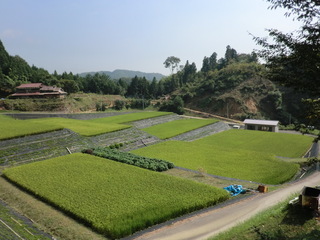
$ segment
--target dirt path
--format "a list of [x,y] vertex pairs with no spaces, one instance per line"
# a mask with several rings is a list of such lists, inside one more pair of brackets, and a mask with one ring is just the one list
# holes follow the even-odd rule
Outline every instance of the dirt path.
[[291,183],[285,187],[276,191],[265,194],[258,194],[239,202],[209,211],[181,221],[179,221],[170,225],[164,226],[151,232],[146,233],[131,239],[140,240],[197,240],[208,239],[208,238],[237,225],[242,222],[252,217],[258,213],[285,200],[293,194],[299,193],[304,186],[314,186],[320,184],[320,172],[315,172],[315,173],[300,181]]

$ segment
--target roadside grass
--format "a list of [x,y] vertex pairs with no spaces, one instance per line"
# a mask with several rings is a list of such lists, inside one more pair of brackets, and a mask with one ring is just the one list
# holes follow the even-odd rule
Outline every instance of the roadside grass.
[[137,231],[172,218],[203,208],[214,205],[229,198],[227,191],[203,184],[135,167],[85,154],[77,153],[44,161],[24,165],[3,170],[4,176],[38,197],[50,203],[99,232],[112,238],[117,238],[132,234]]
[[313,213],[311,210],[305,209],[299,206],[291,206],[288,204],[289,198],[288,200],[277,205],[259,214],[247,221],[229,230],[214,237],[210,238],[210,240],[240,240],[245,239],[249,240],[264,239],[276,240],[277,239],[301,239],[316,240],[320,239],[320,226],[317,219],[313,217]]
[[43,123],[45,124],[39,124],[35,122],[29,121],[27,122],[23,120],[14,119],[5,115],[0,115],[0,140],[8,139],[36,134],[41,133],[49,132],[59,130],[60,130],[64,127],[59,126],[55,124]]
[[215,123],[219,121],[220,120],[212,119],[198,119],[184,118],[186,119],[182,119],[168,122],[161,124],[156,125],[142,129],[144,131],[161,139],[165,139],[170,138],[189,131]]
[[[186,168],[196,170],[200,167],[204,169],[210,174],[252,181],[267,184],[281,184],[291,179],[299,169],[299,165],[276,158],[276,156],[295,156],[289,151],[289,147],[284,145],[289,145],[294,153],[300,155],[306,151],[311,144],[312,138],[305,136],[271,133],[235,130],[230,130],[191,142],[171,141],[163,142],[143,148],[132,151],[134,154],[162,159],[173,162],[177,166]],[[267,153],[265,149],[269,149]]]

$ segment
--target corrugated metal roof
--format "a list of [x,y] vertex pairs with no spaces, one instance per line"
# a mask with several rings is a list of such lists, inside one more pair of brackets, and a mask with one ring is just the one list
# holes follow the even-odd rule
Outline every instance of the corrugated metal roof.
[[263,125],[274,126],[278,125],[279,121],[273,120],[265,120],[249,119],[245,119],[244,122],[244,124],[260,125]]

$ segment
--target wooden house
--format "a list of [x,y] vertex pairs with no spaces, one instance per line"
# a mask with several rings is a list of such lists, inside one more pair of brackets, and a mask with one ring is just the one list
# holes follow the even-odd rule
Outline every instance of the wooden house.
[[41,83],[28,83],[26,84],[21,84],[20,86],[16,87],[16,93],[10,95],[10,98],[64,98],[67,94],[67,92],[64,92],[62,88],[54,86],[47,86]]

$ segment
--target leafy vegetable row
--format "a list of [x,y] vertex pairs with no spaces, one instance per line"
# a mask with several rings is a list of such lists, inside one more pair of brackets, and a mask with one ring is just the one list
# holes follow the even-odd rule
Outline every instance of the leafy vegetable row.
[[150,158],[136,155],[131,153],[126,152],[122,152],[115,149],[106,148],[102,147],[99,147],[91,149],[86,149],[82,151],[83,153],[92,154],[101,157],[120,162],[151,170],[161,172],[175,167],[173,163],[167,161],[154,158]]

